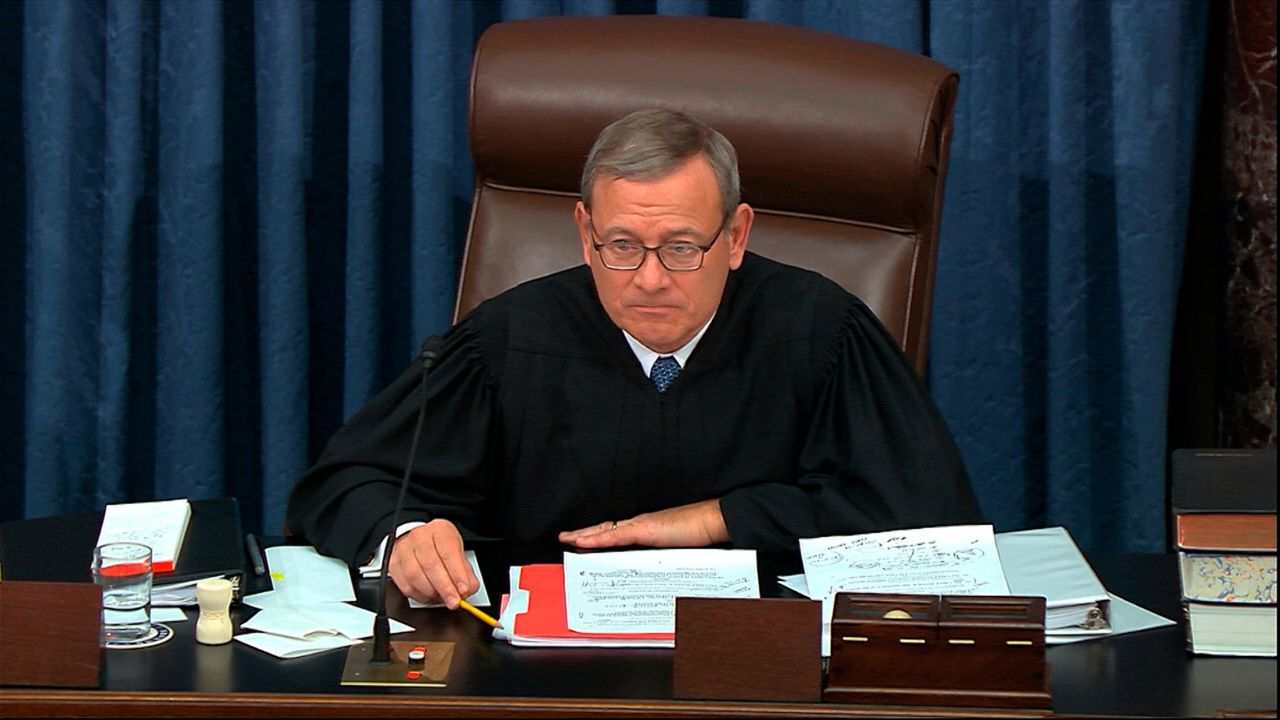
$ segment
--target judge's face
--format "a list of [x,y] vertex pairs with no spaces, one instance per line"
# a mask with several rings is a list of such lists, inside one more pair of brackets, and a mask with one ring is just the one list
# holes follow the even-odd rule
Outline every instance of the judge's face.
[[[702,156],[692,158],[665,178],[648,182],[605,177],[597,181],[592,192],[592,208],[588,211],[580,201],[575,210],[585,262],[590,267],[600,300],[613,322],[656,353],[671,353],[688,343],[714,314],[722,296],[729,271],[741,265],[754,212],[747,205],[739,205],[726,221],[713,169]],[[595,245],[623,240],[653,248],[676,242],[713,246],[705,252],[701,268],[694,271],[670,271],[663,265],[656,252],[646,252],[638,270],[618,270],[607,268]]]

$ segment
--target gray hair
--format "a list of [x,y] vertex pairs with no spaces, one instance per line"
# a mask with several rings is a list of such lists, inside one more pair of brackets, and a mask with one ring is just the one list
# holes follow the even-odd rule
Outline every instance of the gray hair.
[[726,215],[739,205],[740,184],[736,153],[731,143],[719,132],[685,113],[662,109],[647,109],[634,112],[612,123],[601,132],[587,157],[581,180],[581,195],[584,206],[590,210],[592,189],[597,180],[604,178],[644,181],[658,180],[669,175],[688,160],[698,155],[704,156],[714,172],[720,192],[723,211]]

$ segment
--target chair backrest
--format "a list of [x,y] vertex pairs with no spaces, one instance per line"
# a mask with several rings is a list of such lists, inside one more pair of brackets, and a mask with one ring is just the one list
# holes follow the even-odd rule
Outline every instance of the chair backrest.
[[862,298],[899,342],[919,373],[925,366],[941,204],[958,80],[956,73],[933,60],[899,50],[808,29],[747,20],[653,16],[543,18],[494,24],[480,38],[473,65],[469,122],[477,182],[455,314],[459,319],[480,302],[526,280],[583,262],[572,214],[585,157],[601,129],[634,109],[663,107],[685,111],[724,133],[738,151],[743,197],[758,212],[748,248],[771,258],[820,272]]

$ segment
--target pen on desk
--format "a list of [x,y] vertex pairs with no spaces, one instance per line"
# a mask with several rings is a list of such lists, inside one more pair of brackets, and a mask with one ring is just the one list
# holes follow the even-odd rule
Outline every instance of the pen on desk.
[[254,534],[248,533],[245,537],[245,541],[247,552],[253,567],[253,570],[256,576],[261,576],[265,574],[265,567],[262,552]]
[[460,608],[468,612],[487,624],[492,627],[503,630],[503,626],[495,619],[486,613],[478,609],[465,600],[460,600]]

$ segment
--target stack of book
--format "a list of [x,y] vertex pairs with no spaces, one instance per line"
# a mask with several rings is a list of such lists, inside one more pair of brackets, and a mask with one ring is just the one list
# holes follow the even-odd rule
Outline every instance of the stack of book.
[[1181,593],[1187,621],[1188,649],[1195,654],[1275,657],[1277,642],[1276,567],[1276,450],[1215,450],[1181,449],[1172,454],[1172,493],[1174,541],[1179,553]]

